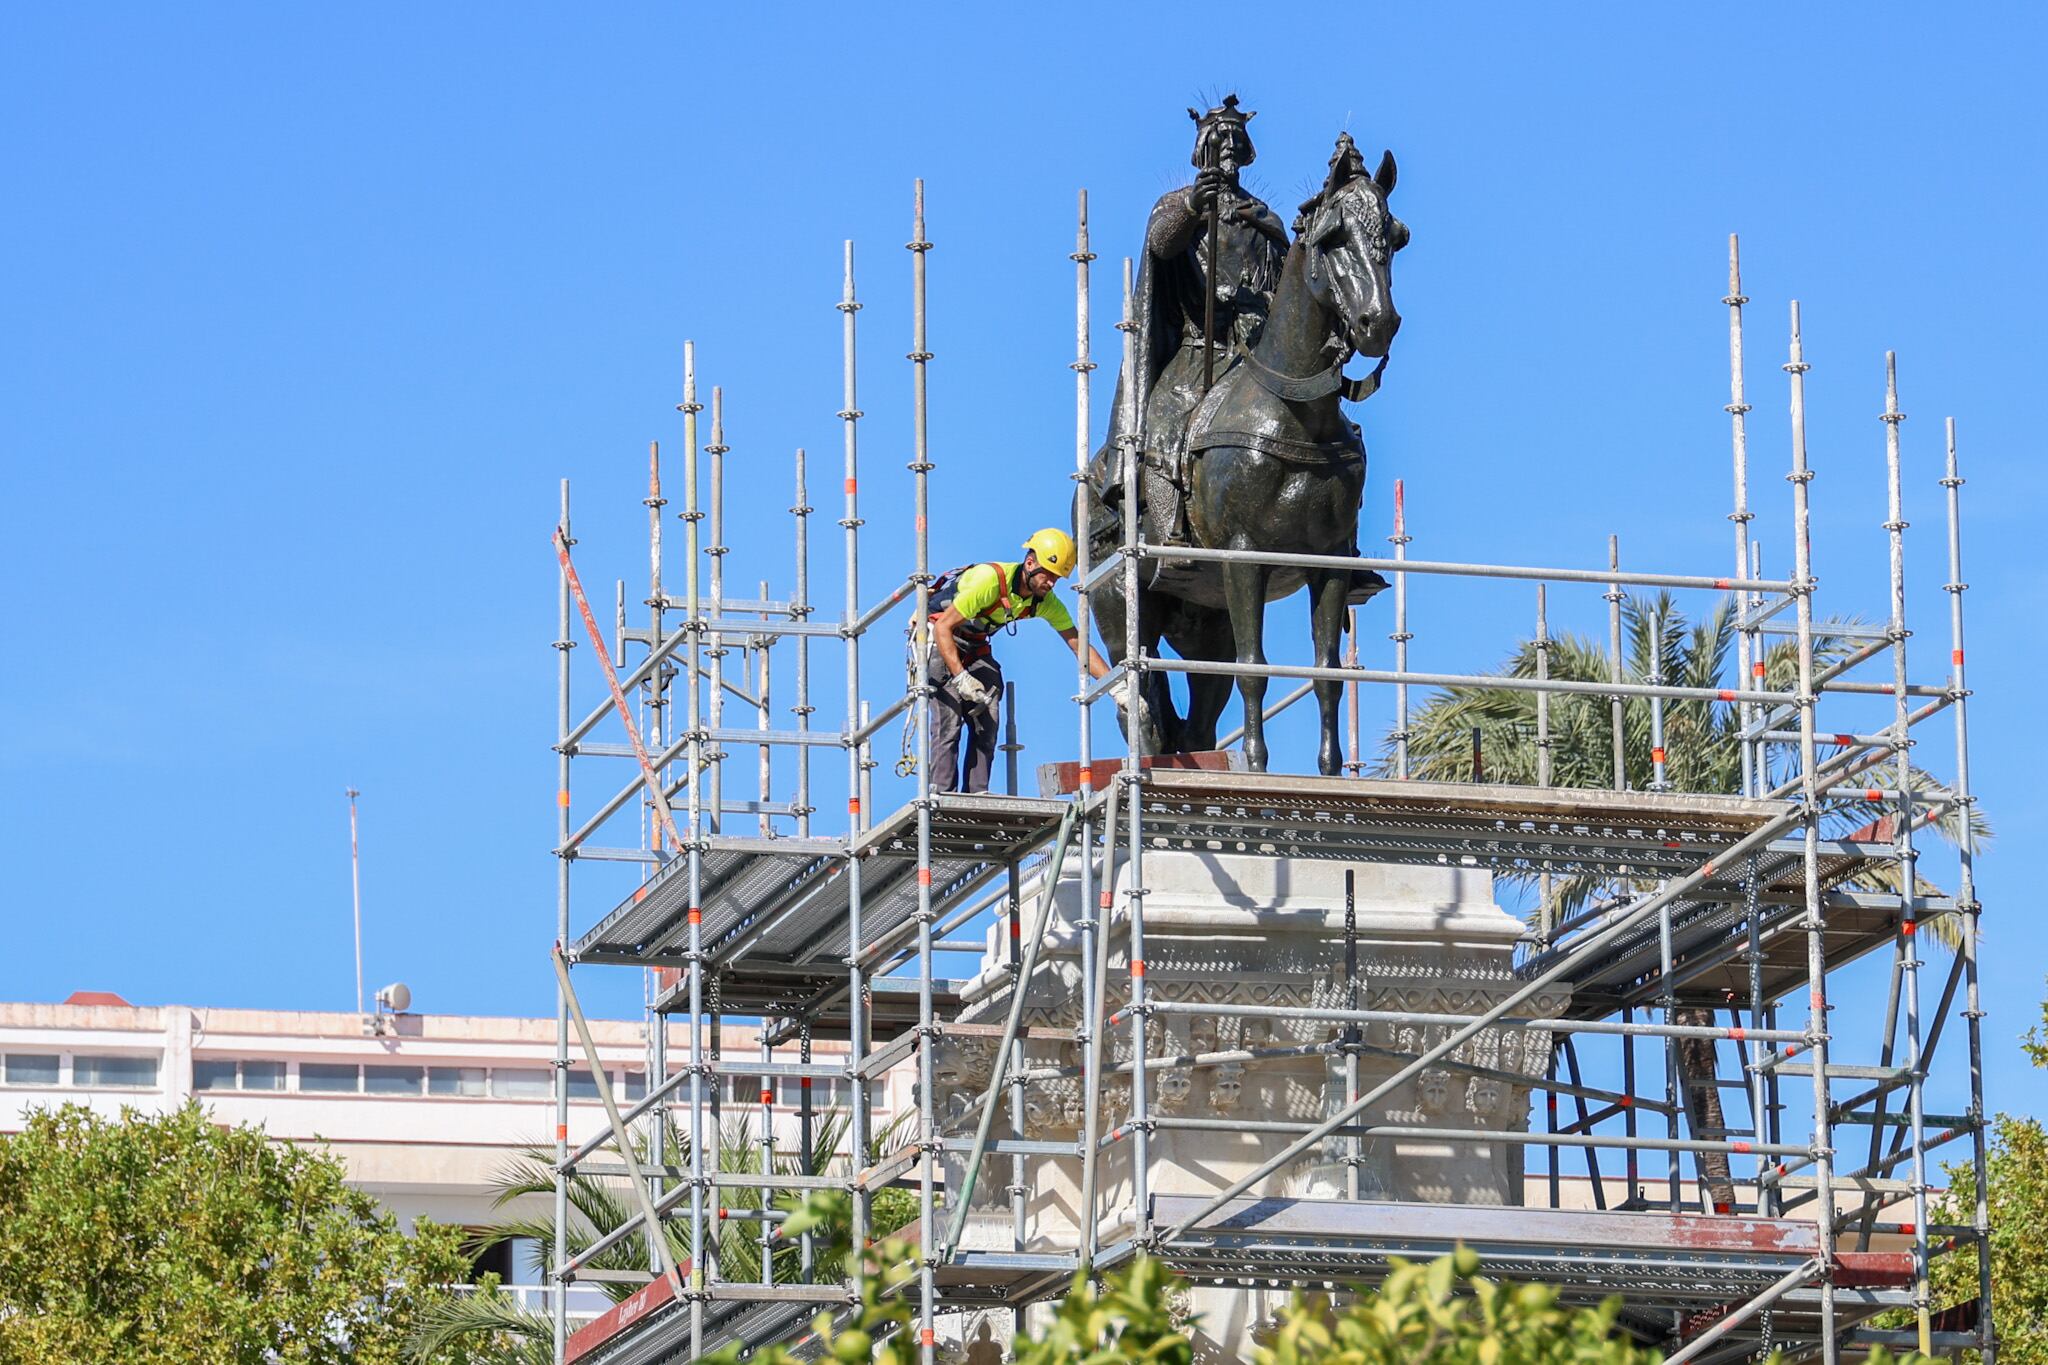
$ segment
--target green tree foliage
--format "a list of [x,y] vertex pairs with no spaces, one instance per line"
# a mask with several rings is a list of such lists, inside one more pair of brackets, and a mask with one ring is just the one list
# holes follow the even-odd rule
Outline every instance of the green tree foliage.
[[[1255,1350],[1256,1365],[1656,1365],[1662,1356],[1615,1329],[1622,1298],[1615,1295],[1594,1306],[1566,1306],[1548,1286],[1500,1284],[1479,1274],[1479,1257],[1462,1246],[1457,1252],[1424,1265],[1395,1259],[1381,1287],[1340,1308],[1324,1296],[1296,1291],[1272,1345]],[[1913,1355],[1896,1358],[1881,1345],[1865,1356],[1866,1365],[1931,1365],[1930,1359]],[[1779,1365],[1782,1356],[1773,1352],[1765,1365]]]
[[[411,1359],[418,1365],[433,1365],[449,1350],[463,1345],[491,1365],[548,1365],[552,1360],[552,1317],[523,1307],[505,1293],[488,1287],[478,1292],[441,1300],[420,1316],[414,1333]],[[776,1282],[796,1282],[802,1274],[802,1231],[812,1232],[819,1265],[839,1265],[851,1232],[851,1203],[843,1195],[827,1202],[791,1205],[800,1220],[782,1225],[770,1244],[771,1275]],[[569,1214],[564,1241],[574,1257],[636,1218],[639,1206],[622,1176],[595,1176],[579,1169],[567,1182]],[[758,1224],[740,1219],[715,1223],[721,1277],[729,1280],[758,1282],[762,1250]],[[470,1238],[469,1249],[475,1252],[511,1239],[528,1239],[534,1247],[535,1269],[547,1272],[557,1229],[551,1210],[534,1216],[514,1216]],[[552,1149],[525,1150],[496,1180],[498,1206],[554,1191]],[[764,1156],[746,1118],[727,1124],[719,1136],[716,1169],[728,1173],[761,1174]],[[870,1215],[875,1233],[892,1233],[917,1217],[917,1195],[909,1190],[883,1189],[871,1196]],[[645,1271],[649,1260],[646,1240],[638,1235],[623,1238],[587,1262],[592,1270]],[[849,1130],[846,1112],[833,1109],[818,1117],[813,1149],[827,1153],[837,1151]],[[682,1267],[692,1260],[687,1219],[665,1218],[662,1231],[669,1260]],[[689,1136],[671,1121],[664,1145],[668,1165],[690,1165]],[[769,1191],[731,1186],[719,1196],[727,1208],[758,1208]],[[882,1159],[901,1139],[900,1119],[870,1142],[866,1165]],[[587,1281],[618,1302],[642,1288],[632,1281]],[[797,1175],[800,1163],[795,1156],[779,1153],[772,1164],[779,1175]],[[644,1134],[635,1134],[636,1155],[643,1163],[651,1158]]]
[[268,1139],[259,1129],[218,1127],[195,1105],[158,1117],[128,1111],[116,1122],[76,1105],[33,1114],[23,1132],[0,1140],[0,1363],[60,1365],[393,1365],[418,1314],[469,1273],[454,1230],[421,1224],[409,1238],[370,1196],[347,1185],[340,1162],[321,1152]]
[[[886,1236],[857,1253],[850,1247],[851,1197],[843,1191],[822,1191],[788,1199],[782,1233],[789,1240],[809,1234],[817,1241],[819,1273],[830,1278],[833,1266],[849,1278],[858,1270],[861,1283],[861,1302],[849,1322],[835,1323],[832,1312],[819,1313],[812,1326],[827,1358],[850,1365],[871,1360],[879,1365],[913,1365],[921,1356],[912,1326],[913,1310],[903,1291],[912,1291],[917,1277],[917,1249],[904,1237]],[[780,1344],[761,1348],[748,1358],[753,1365],[795,1365],[804,1358]],[[741,1342],[733,1342],[704,1358],[707,1365],[736,1365],[744,1348]]]
[[[1999,1114],[1990,1133],[1987,1182],[1994,1319],[1999,1361],[2006,1365],[2048,1365],[2048,1239],[2041,1235],[2048,1222],[2048,1133],[2039,1119]],[[1932,1269],[1934,1303],[1944,1307],[1968,1302],[1980,1296],[1978,1249],[1966,1244],[1935,1260]],[[1975,1223],[1977,1190],[1971,1165],[1965,1162],[1946,1165],[1948,1187],[1929,1208],[1930,1223],[1970,1226]],[[2044,1002],[2042,1024],[2031,1030],[2022,1041],[2035,1066],[2048,1069],[2048,1044],[2042,1033],[2048,1026],[2048,1002]]]
[[[2048,1365],[2048,1240],[2040,1232],[2048,1223],[2048,1133],[2038,1119],[2000,1114],[1993,1125],[1987,1158],[1994,1320],[2000,1365]],[[1961,1247],[1935,1260],[1932,1269],[1934,1301],[1942,1306],[1968,1302],[1979,1295],[1978,1259],[1974,1247]],[[1975,1183],[1969,1163],[1947,1164],[1949,1187],[1930,1208],[1930,1222],[1969,1225],[1975,1220]]]
[[[1256,1365],[1655,1365],[1661,1356],[1616,1329],[1620,1297],[1589,1307],[1563,1305],[1548,1286],[1501,1284],[1480,1275],[1477,1254],[1464,1248],[1424,1265],[1397,1260],[1381,1285],[1339,1306],[1326,1295],[1296,1291],[1270,1343],[1253,1349]],[[1163,1263],[1144,1255],[1096,1283],[1083,1273],[1041,1330],[1014,1345],[1017,1365],[1190,1365],[1194,1351],[1189,1326],[1175,1319],[1170,1299],[1180,1280]],[[821,1312],[810,1327],[824,1356],[843,1365],[912,1365],[919,1355],[913,1323],[917,1249],[905,1239],[887,1238],[861,1253],[864,1284],[861,1305],[849,1321]],[[826,1192],[792,1205],[790,1229],[831,1236],[846,1224],[846,1195]],[[802,1356],[780,1345],[759,1348],[748,1359],[756,1365],[795,1365]],[[744,1347],[735,1342],[705,1358],[701,1365],[737,1365]],[[1870,1365],[1895,1365],[1890,1353],[1879,1347],[1868,1358]],[[841,1265],[851,1254],[840,1241],[831,1249]]]
[[1017,1365],[1067,1365],[1071,1362],[1156,1362],[1160,1365],[1190,1365],[1194,1354],[1191,1340],[1172,1317],[1168,1295],[1177,1278],[1160,1262],[1141,1254],[1127,1270],[1106,1277],[1099,1292],[1084,1275],[1078,1277],[1044,1332],[1017,1347]]
[[1649,1365],[1659,1357],[1615,1330],[1619,1296],[1590,1309],[1561,1306],[1553,1289],[1538,1285],[1505,1286],[1479,1275],[1477,1255],[1464,1249],[1426,1264],[1397,1261],[1379,1289],[1340,1309],[1324,1296],[1296,1291],[1273,1344],[1255,1352],[1258,1365]]
[[[1127,1269],[1106,1277],[1099,1291],[1082,1274],[1057,1309],[1047,1332],[1016,1345],[1018,1365],[1108,1365],[1112,1362],[1148,1361],[1157,1365],[1191,1365],[1193,1343],[1173,1320],[1167,1296],[1174,1277],[1158,1262],[1142,1255]],[[858,1252],[862,1301],[849,1321],[837,1322],[832,1312],[819,1313],[811,1325],[826,1357],[843,1365],[913,1365],[920,1354],[913,1318],[918,1251],[909,1240],[891,1235]],[[856,1253],[842,1239],[850,1218],[850,1198],[842,1192],[816,1192],[790,1204],[784,1235],[795,1237],[807,1232],[824,1240],[820,1265],[839,1265],[851,1274]],[[778,1344],[757,1350],[748,1358],[751,1365],[796,1365],[804,1357]],[[706,1357],[703,1365],[737,1365],[743,1347],[737,1341]]]

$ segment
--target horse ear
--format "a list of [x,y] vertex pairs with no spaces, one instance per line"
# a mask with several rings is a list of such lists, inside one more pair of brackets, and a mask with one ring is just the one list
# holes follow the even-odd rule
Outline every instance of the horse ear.
[[1318,198],[1325,197],[1342,188],[1356,174],[1352,158],[1342,155],[1340,147],[1340,154],[1333,156],[1323,187],[1318,194]]
[[1373,179],[1384,197],[1390,196],[1397,181],[1397,167],[1395,159],[1391,151],[1386,149]]

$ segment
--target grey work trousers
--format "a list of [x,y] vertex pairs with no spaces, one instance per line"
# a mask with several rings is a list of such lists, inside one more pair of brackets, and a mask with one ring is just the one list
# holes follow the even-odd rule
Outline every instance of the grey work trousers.
[[[999,707],[1004,685],[1002,671],[992,656],[968,662],[965,669],[988,687],[996,703],[986,708],[970,708],[947,687],[951,677],[934,649],[928,668],[928,677],[935,689],[930,706],[930,747],[932,791],[978,793],[987,791],[999,735]],[[963,772],[961,741],[963,727],[969,732]]]

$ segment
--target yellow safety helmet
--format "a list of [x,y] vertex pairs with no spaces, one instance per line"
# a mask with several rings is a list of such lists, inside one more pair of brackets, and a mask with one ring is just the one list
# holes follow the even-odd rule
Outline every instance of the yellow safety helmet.
[[1076,548],[1070,535],[1056,528],[1047,527],[1034,533],[1022,546],[1034,553],[1040,566],[1050,571],[1058,578],[1064,578],[1070,574],[1076,562]]

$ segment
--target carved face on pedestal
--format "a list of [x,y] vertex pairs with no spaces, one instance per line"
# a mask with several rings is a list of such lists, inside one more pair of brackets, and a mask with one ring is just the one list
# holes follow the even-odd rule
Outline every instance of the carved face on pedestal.
[[1418,1080],[1418,1108],[1423,1115],[1436,1116],[1443,1114],[1448,1107],[1450,1095],[1450,1077],[1448,1072],[1440,1069],[1424,1070]]
[[1484,1077],[1474,1077],[1468,1091],[1468,1102],[1473,1113],[1483,1121],[1499,1115],[1504,1102],[1504,1088],[1499,1081]]
[[1178,1113],[1184,1108],[1192,1088],[1192,1077],[1188,1069],[1176,1067],[1162,1072],[1159,1077],[1159,1102],[1162,1109],[1170,1113]]
[[1219,1114],[1228,1114],[1236,1111],[1242,1101],[1243,1077],[1244,1069],[1241,1064],[1227,1063],[1218,1067],[1212,1079],[1209,1100],[1211,1108]]
[[935,1088],[941,1091],[953,1089],[973,1089],[987,1079],[988,1052],[978,1048],[963,1046],[956,1040],[946,1039],[934,1050],[933,1073]]
[[1132,1089],[1129,1075],[1111,1077],[1103,1092],[1101,1103],[1103,1114],[1110,1125],[1120,1124],[1130,1113]]
[[1062,1115],[1061,1107],[1041,1088],[1033,1087],[1027,1090],[1025,1101],[1025,1118],[1027,1129],[1033,1133],[1042,1133],[1058,1122]]

